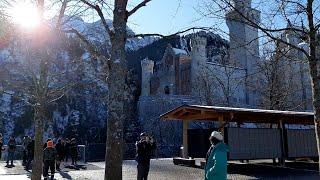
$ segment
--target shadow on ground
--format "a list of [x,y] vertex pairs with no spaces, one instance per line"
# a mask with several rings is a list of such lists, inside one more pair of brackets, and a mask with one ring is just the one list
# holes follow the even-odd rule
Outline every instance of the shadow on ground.
[[[22,165],[21,161],[14,161],[14,167],[6,167],[6,163],[4,162],[0,162],[0,175],[16,175],[27,174],[31,173],[30,169],[29,171],[25,170],[23,166]],[[63,175],[67,176],[66,173],[72,171],[77,171],[94,170],[98,170],[103,169],[95,165],[91,164],[87,164],[79,163],[79,165],[75,166],[73,166],[68,163],[64,164],[66,165],[61,165],[61,169],[60,174],[65,174]],[[56,172],[58,172],[57,170]]]
[[232,175],[233,174],[243,175],[257,179],[312,179],[320,179],[320,176],[318,172],[311,169],[314,169],[314,164],[304,163],[299,163],[289,162],[287,167],[274,166],[273,164],[269,163],[242,164],[230,163],[228,166],[228,174]]

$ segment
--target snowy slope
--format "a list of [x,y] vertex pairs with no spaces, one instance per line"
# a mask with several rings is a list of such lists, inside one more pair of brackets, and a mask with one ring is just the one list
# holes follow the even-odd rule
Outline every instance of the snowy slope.
[[[86,36],[90,41],[95,43],[98,45],[103,45],[107,47],[108,49],[111,46],[109,34],[107,33],[106,32],[101,21],[101,20],[95,22],[89,23],[84,21],[79,17],[74,17],[70,18],[66,18],[64,24],[64,28],[67,29],[71,27],[77,30]],[[138,49],[150,44],[159,38],[151,36],[150,37],[140,38],[129,38],[127,41],[126,45],[126,49],[129,51],[133,51],[138,50]],[[127,29],[128,37],[133,37],[135,34],[128,26]],[[108,19],[106,19],[106,21],[108,25],[112,30],[113,28],[112,20]]]

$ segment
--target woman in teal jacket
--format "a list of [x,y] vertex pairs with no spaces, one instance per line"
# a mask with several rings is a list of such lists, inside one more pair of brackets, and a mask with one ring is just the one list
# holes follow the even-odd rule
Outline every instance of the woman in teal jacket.
[[228,147],[223,141],[223,137],[220,132],[214,131],[213,131],[209,139],[212,145],[207,153],[205,171],[205,180],[226,180],[227,176],[227,157]]

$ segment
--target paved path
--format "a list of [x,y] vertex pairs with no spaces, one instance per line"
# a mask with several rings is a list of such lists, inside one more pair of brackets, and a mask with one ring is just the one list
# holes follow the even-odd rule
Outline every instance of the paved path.
[[[246,179],[297,179],[306,180],[320,179],[319,175],[313,171],[306,171],[283,168],[275,168],[270,166],[246,164],[229,164],[229,170],[228,179],[233,179],[237,180]],[[173,165],[172,159],[159,159],[157,160],[152,160],[150,172],[149,177],[150,180],[203,180],[204,173],[202,169],[179,166]],[[104,170],[104,162],[98,162],[96,163],[88,163],[88,170],[73,170],[65,169],[60,173],[56,173],[55,177],[57,180],[64,179],[94,180],[103,180]],[[29,180],[30,173],[23,170],[20,165],[18,165],[14,168],[10,169],[5,168],[3,163],[0,163],[0,180]],[[136,180],[136,163],[133,161],[125,161],[123,167],[123,180]],[[15,162],[18,164],[21,162]],[[12,174],[10,175],[4,175],[6,174]]]

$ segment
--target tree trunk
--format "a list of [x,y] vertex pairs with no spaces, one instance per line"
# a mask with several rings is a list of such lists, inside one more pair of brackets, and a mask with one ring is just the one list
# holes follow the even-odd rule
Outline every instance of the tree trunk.
[[111,53],[111,62],[109,68],[109,76],[107,81],[108,85],[108,104],[107,135],[105,163],[105,180],[122,180],[122,170],[123,148],[123,122],[125,118],[124,109],[125,97],[126,91],[125,85],[126,71],[127,61],[126,63],[125,53],[126,33],[127,13],[126,8],[127,4],[127,0],[120,0],[115,2],[114,17],[113,19],[114,33],[111,37],[111,42],[112,46]]
[[[310,72],[311,74],[312,83],[313,101],[313,106],[315,115],[314,119],[315,129],[316,139],[317,143],[318,155],[320,154],[320,144],[319,140],[320,136],[320,83],[318,78],[317,77],[317,63],[315,62],[309,61]],[[320,162],[320,155],[319,157],[319,164]],[[319,172],[320,170],[320,163],[319,165]]]
[[32,170],[32,174],[31,179],[34,180],[41,180],[42,169],[43,151],[43,127],[44,123],[43,114],[40,109],[36,108],[35,111],[35,142],[34,157]]
[[308,0],[306,9],[308,20],[309,34],[309,55],[308,59],[312,85],[313,105],[315,117],[314,118],[315,130],[317,145],[318,154],[319,158],[319,165],[318,169],[320,173],[320,139],[319,141],[320,135],[320,78],[319,80],[320,73],[318,68],[320,64],[319,60],[317,56],[317,51],[316,53],[318,43],[317,40],[317,31],[315,27],[314,22],[313,0]]

